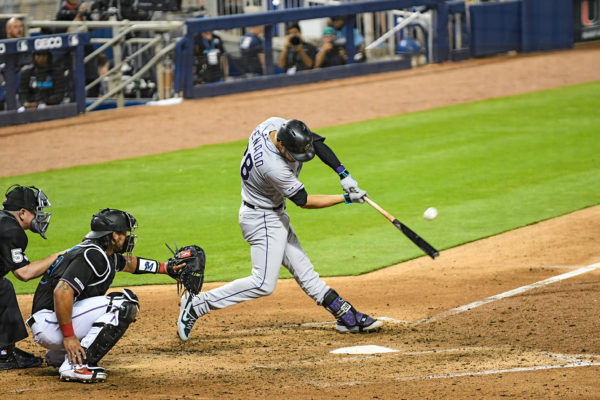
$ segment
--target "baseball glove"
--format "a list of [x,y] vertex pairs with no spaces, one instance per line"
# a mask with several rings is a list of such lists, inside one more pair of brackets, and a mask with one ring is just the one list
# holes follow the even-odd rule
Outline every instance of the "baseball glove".
[[[193,295],[197,295],[200,291],[203,285],[205,265],[206,258],[203,249],[195,245],[188,245],[176,250],[173,257],[168,260],[167,265],[167,271],[170,276],[178,281],[178,294],[182,286]],[[185,264],[185,267],[176,271],[174,269],[175,265]]]

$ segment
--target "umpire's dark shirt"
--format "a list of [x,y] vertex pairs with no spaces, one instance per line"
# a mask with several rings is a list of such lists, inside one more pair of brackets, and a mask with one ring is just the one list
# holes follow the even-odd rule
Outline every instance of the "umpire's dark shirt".
[[16,270],[29,264],[30,262],[25,254],[25,250],[28,244],[28,238],[25,232],[21,227],[15,217],[7,211],[0,210],[0,278],[4,277],[8,272]]
[[84,241],[57,258],[44,275],[39,283],[35,293],[33,301],[32,314],[42,309],[54,310],[54,290],[60,281],[66,282],[74,291],[74,301],[79,301],[87,298],[104,295],[111,285],[117,271],[122,271],[126,265],[126,261],[123,255],[117,254],[109,255],[100,247],[89,241]]

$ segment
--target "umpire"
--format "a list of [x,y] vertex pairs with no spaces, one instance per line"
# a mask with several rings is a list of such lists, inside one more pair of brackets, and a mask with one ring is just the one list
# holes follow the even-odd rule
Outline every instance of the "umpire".
[[46,240],[45,233],[49,225],[51,214],[43,210],[51,205],[46,196],[42,191],[33,186],[12,185],[7,190],[3,204],[3,210],[0,210],[0,370],[19,369],[39,366],[43,362],[41,358],[15,347],[15,343],[24,339],[28,336],[21,314],[12,282],[5,277],[11,271],[20,280],[25,282],[42,275],[60,253],[51,255],[43,259],[30,263],[25,253],[28,243],[28,238],[24,230],[29,230],[40,235]]

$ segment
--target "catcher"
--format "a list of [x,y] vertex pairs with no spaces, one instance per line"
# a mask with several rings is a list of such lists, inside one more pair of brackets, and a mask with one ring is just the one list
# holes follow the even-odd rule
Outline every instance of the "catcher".
[[[52,263],[42,278],[36,290],[33,301],[32,315],[27,321],[36,342],[48,349],[45,357],[48,365],[58,367],[61,380],[88,382],[104,382],[107,376],[106,370],[96,364],[112,348],[125,332],[130,324],[135,321],[139,308],[138,298],[131,290],[125,289],[121,292],[106,293],[111,285],[117,271],[123,271],[135,274],[155,273],[167,273],[167,264],[131,255],[138,237],[133,233],[137,227],[135,217],[127,212],[107,208],[93,215],[91,222],[91,230],[85,237],[83,241],[61,255]],[[184,265],[170,264],[169,268],[174,276],[179,274]]]

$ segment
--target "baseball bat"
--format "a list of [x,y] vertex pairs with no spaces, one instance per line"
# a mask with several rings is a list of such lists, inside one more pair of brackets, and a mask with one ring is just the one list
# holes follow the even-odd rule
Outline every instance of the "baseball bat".
[[378,211],[415,244],[433,259],[440,254],[439,252],[425,240],[405,225],[392,215],[382,208],[372,200],[366,196],[362,198],[370,205]]

